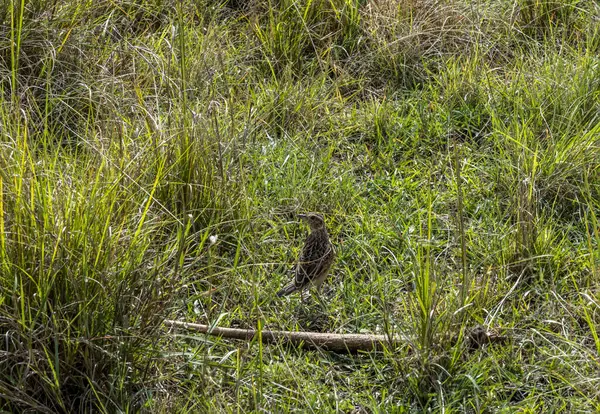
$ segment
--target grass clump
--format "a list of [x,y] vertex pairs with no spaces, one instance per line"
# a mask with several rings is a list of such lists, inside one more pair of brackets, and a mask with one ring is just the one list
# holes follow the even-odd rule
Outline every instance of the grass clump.
[[[561,3],[500,0],[484,5],[461,2],[258,0],[250,2],[14,2],[0,6],[0,36],[8,40],[0,51],[0,324],[3,337],[0,362],[0,409],[7,411],[66,412],[234,412],[274,411],[365,412],[597,410],[598,297],[599,115],[598,5],[593,2]],[[408,335],[407,345],[381,352],[341,355],[168,331],[162,321],[174,318],[230,327]],[[284,284],[307,231],[296,220],[297,212],[322,211],[339,254],[321,304],[295,296],[276,300],[273,295]]]

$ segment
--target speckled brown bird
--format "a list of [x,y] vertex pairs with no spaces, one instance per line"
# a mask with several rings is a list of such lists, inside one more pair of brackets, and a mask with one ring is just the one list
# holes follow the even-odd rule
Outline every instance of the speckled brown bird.
[[279,297],[284,296],[311,286],[315,286],[319,289],[326,278],[335,258],[335,251],[328,234],[323,217],[322,215],[316,213],[298,214],[310,226],[311,232],[307,238],[297,263],[293,269],[295,276],[293,281],[277,293]]

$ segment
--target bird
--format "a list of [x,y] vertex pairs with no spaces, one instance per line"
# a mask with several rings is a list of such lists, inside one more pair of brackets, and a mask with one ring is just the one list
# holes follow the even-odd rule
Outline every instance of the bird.
[[286,286],[276,293],[278,297],[286,296],[294,292],[299,291],[311,286],[316,286],[319,290],[326,278],[335,258],[335,251],[328,234],[323,216],[317,213],[298,214],[298,216],[302,219],[309,225],[311,232],[306,240],[294,269],[294,279]]

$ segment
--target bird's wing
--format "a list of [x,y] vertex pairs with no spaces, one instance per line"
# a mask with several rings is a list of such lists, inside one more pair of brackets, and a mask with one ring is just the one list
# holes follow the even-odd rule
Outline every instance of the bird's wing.
[[330,243],[325,238],[325,242],[319,233],[314,232],[309,235],[301,252],[298,263],[296,265],[295,286],[304,286],[320,274],[320,270],[322,269],[324,259],[331,247]]

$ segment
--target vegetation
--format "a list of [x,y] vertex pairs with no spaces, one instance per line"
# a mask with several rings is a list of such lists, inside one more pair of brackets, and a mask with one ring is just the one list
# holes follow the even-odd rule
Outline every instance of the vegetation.
[[[598,2],[541,0],[445,1],[306,0],[198,1],[120,0],[106,1],[14,0],[0,3],[0,410],[8,412],[352,412],[504,412],[591,411],[600,410],[600,249],[600,109],[600,7]],[[167,318],[225,327],[409,335],[405,346],[352,355],[206,337],[165,326]],[[274,297],[285,282],[308,229],[295,216],[306,211],[323,212],[339,255],[322,298]]]

